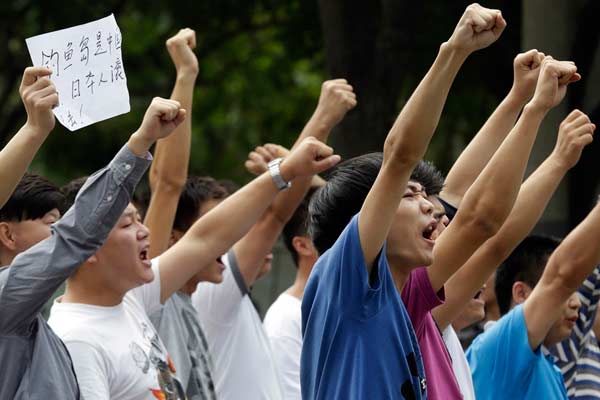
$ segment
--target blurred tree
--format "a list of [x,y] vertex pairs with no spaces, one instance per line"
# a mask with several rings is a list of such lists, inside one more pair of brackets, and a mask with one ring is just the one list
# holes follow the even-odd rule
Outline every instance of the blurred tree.
[[322,78],[322,48],[316,6],[300,1],[277,2],[268,0],[251,2],[227,1],[179,2],[177,7],[161,1],[107,1],[96,3],[81,0],[53,3],[22,0],[0,4],[0,40],[9,45],[0,48],[0,111],[4,117],[0,121],[0,143],[5,143],[24,121],[25,115],[17,92],[22,70],[31,63],[24,40],[31,36],[87,22],[114,13],[123,35],[123,54],[131,101],[131,112],[71,134],[61,126],[57,127],[36,159],[33,168],[60,183],[80,175],[87,174],[102,166],[138,125],[147,105],[154,96],[169,97],[175,73],[164,46],[165,40],[180,28],[188,26],[196,30],[198,39],[197,51],[201,70],[194,98],[192,172],[242,180],[247,178],[243,166],[247,153],[255,146],[270,140],[290,146],[316,104]]

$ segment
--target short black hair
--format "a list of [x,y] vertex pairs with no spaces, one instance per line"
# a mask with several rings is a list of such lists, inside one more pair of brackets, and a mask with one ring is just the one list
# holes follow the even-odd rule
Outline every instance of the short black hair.
[[188,230],[194,223],[198,219],[200,210],[204,202],[214,199],[225,199],[228,195],[226,189],[213,178],[206,176],[192,176],[188,177],[185,185],[180,196],[173,227],[178,230],[184,232]]
[[[313,197],[309,205],[309,231],[314,244],[320,254],[322,254],[333,245],[353,216],[359,212],[380,170],[384,155],[380,152],[362,155],[345,161],[334,168],[328,176],[327,182]],[[438,195],[443,186],[444,177],[431,163],[421,160],[413,170],[410,180],[420,183],[424,188],[428,195]]]
[[230,195],[234,193],[238,190],[239,190],[241,186],[236,182],[232,180],[228,179],[221,179],[217,181],[226,191],[228,195]]
[[66,184],[61,187],[60,189],[64,196],[64,201],[63,206],[61,212],[63,213],[67,211],[74,203],[76,197],[78,193],[86,181],[88,177],[87,176],[83,176],[72,180]]
[[560,243],[559,239],[553,237],[540,235],[530,235],[521,242],[504,262],[496,272],[495,284],[494,288],[500,313],[502,316],[510,311],[512,299],[512,288],[515,282],[520,281],[527,283],[531,288],[535,287],[541,277],[547,262],[550,256]]
[[39,175],[30,173],[26,173],[20,181],[6,204],[0,210],[0,221],[8,221],[19,222],[25,220],[34,220],[42,217],[51,210],[56,209],[61,210],[64,201],[64,197],[59,188],[47,179]]
[[293,215],[285,226],[282,232],[284,243],[291,255],[297,268],[298,266],[299,257],[293,245],[293,238],[299,236],[308,236],[308,207],[311,197],[319,189],[315,187],[311,187],[300,204],[296,209]]

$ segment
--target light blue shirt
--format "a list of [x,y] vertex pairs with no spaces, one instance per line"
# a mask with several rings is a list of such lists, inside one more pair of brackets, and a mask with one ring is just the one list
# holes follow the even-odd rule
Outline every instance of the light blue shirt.
[[563,378],[561,372],[555,365],[552,356],[543,354],[541,346],[533,352],[530,346],[522,305],[518,305],[489,329],[475,339],[466,354],[472,373],[475,390],[476,398],[480,400],[493,399],[542,399],[546,400],[561,399],[567,399]]

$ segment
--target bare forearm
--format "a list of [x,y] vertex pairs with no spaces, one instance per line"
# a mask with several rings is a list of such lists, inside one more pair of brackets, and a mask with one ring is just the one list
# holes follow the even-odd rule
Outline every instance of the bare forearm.
[[549,156],[522,186],[514,206],[505,223],[494,237],[490,238],[448,281],[445,286],[446,294],[446,300],[445,304],[435,309],[433,314],[440,329],[444,329],[449,323],[453,323],[465,305],[477,292],[501,263],[505,259],[533,228],[541,216],[544,210],[567,170],[554,156]]
[[194,85],[196,76],[182,74],[177,77],[171,98],[180,102],[182,108],[188,110],[188,115],[182,124],[178,126],[171,136],[157,142],[155,152],[155,160],[152,165],[149,177],[152,195],[145,219],[145,225],[149,228],[151,235],[151,242],[149,250],[149,257],[156,257],[168,248],[180,194],[187,178],[191,144],[191,114]]
[[451,86],[466,57],[467,56],[453,49],[447,42],[441,45],[440,50],[433,64],[402,110],[395,122],[387,138],[386,143],[398,142],[399,145],[393,147],[403,155],[408,155],[415,160],[421,159],[437,126],[444,105]]
[[17,133],[9,142],[0,153],[0,182],[2,182],[0,189],[0,207],[2,207],[10,197],[14,189],[23,176],[40,147],[47,137],[49,133],[42,133],[26,124]]
[[464,195],[485,167],[493,155],[497,150],[512,128],[525,102],[511,91],[500,104],[461,154],[452,167],[446,178],[444,189],[440,195],[443,199],[458,208]]
[[154,193],[154,187],[159,180],[176,187],[183,187],[187,176],[191,144],[192,114],[193,96],[196,74],[178,74],[171,96],[171,100],[176,100],[180,102],[182,108],[188,111],[188,115],[182,124],[167,138],[159,140],[156,144],[153,164],[150,171],[150,183],[151,189]]

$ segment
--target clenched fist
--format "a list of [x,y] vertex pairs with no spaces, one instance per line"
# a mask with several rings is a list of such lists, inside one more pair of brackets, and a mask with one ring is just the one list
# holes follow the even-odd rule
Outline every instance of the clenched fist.
[[332,148],[312,137],[308,137],[301,142],[297,147],[293,149],[290,153],[282,162],[280,166],[281,175],[284,180],[289,182],[297,178],[313,176],[330,168],[336,165],[341,159],[340,155],[335,155]]
[[514,80],[511,91],[523,104],[529,100],[534,94],[539,74],[541,69],[541,65],[545,57],[545,54],[534,49],[527,52],[517,55],[513,62]]
[[152,101],[145,114],[141,126],[132,136],[129,142],[131,150],[136,154],[141,156],[145,154],[154,142],[167,136],[173,132],[177,126],[183,122],[186,115],[186,111],[180,107],[180,102],[156,97]]
[[567,61],[562,61],[554,60],[551,56],[546,56],[543,61],[535,92],[530,104],[536,108],[546,112],[560,103],[566,94],[566,88],[569,83],[578,81],[582,78],[577,72],[577,67],[573,62]]
[[587,115],[578,110],[573,110],[560,124],[556,145],[552,155],[563,165],[567,168],[572,168],[579,160],[584,147],[593,142],[593,136],[596,126],[592,123]]
[[328,129],[332,128],[342,120],[346,113],[357,105],[356,95],[353,91],[352,86],[348,84],[347,79],[335,79],[326,81],[322,84],[320,97],[315,114],[324,122]]
[[177,34],[167,40],[166,45],[168,51],[175,66],[178,75],[184,75],[197,76],[199,67],[197,58],[193,51],[196,46],[196,35],[194,30],[187,28],[180,30]]
[[451,37],[448,42],[451,46],[468,54],[480,49],[487,47],[496,41],[500,36],[506,26],[506,22],[499,10],[485,8],[476,3],[468,6],[458,23]]

